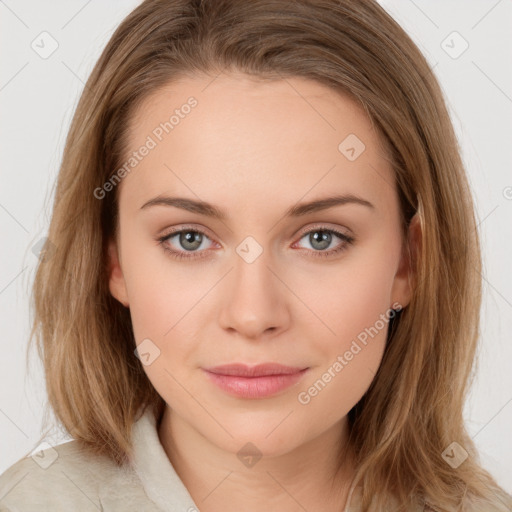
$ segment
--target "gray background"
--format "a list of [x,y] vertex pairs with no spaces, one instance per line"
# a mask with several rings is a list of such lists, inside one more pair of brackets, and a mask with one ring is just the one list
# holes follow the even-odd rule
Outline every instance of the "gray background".
[[[0,473],[22,456],[36,448],[40,435],[45,389],[40,365],[34,351],[27,374],[24,359],[30,324],[28,300],[37,260],[32,248],[46,234],[54,185],[69,123],[85,80],[116,26],[140,2],[131,0],[102,2],[98,0],[45,2],[0,0],[0,45],[2,56],[0,71],[1,147],[0,227],[2,240],[0,255],[0,319],[2,327],[0,369]],[[432,65],[444,91],[460,143],[476,202],[484,254],[484,295],[478,371],[465,410],[467,427],[480,452],[482,463],[506,490],[512,493],[512,373],[509,369],[512,356],[511,332],[512,328],[512,171],[512,46],[511,41],[512,1],[381,0],[382,4],[413,38]],[[69,439],[59,431],[46,438],[51,444]],[[49,56],[39,54],[50,49],[53,38],[59,47]]]

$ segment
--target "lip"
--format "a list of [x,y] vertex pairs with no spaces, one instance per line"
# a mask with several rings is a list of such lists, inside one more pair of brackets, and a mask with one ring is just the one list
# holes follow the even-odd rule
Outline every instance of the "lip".
[[242,398],[255,399],[272,396],[286,389],[299,381],[308,370],[309,368],[294,367],[286,366],[276,363],[267,363],[251,366],[240,363],[235,363],[203,369],[211,381],[228,394]]

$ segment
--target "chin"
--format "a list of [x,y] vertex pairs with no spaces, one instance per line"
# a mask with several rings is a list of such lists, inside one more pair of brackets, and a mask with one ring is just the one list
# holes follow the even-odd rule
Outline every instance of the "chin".
[[238,455],[243,448],[249,451],[253,450],[261,456],[270,457],[283,455],[293,450],[308,440],[302,439],[305,433],[303,428],[289,424],[285,426],[286,421],[286,415],[279,411],[279,414],[263,415],[258,419],[255,414],[250,416],[251,420],[249,425],[247,420],[228,422],[226,417],[222,425],[231,435],[227,434],[223,429],[217,428],[214,437],[211,430],[202,434],[220,448]]

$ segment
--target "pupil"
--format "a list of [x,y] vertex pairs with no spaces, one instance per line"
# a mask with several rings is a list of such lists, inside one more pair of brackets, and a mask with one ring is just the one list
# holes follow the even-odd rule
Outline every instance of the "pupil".
[[181,233],[180,238],[180,243],[185,249],[190,250],[196,249],[200,246],[201,242],[202,234],[197,232],[191,232],[187,232]]
[[[330,244],[332,236],[330,232],[324,231],[317,231],[310,234],[310,242],[313,248],[322,249],[327,248]],[[314,246],[317,242],[320,246]],[[320,233],[320,236],[317,235]]]

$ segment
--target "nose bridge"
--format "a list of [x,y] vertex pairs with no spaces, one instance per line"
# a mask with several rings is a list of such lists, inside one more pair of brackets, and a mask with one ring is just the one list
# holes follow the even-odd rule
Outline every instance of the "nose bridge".
[[252,338],[257,337],[268,331],[275,331],[283,329],[289,320],[289,309],[282,283],[276,278],[268,267],[272,268],[270,253],[266,250],[252,237],[248,237],[237,246],[234,256],[234,269],[230,273],[228,290],[223,302],[219,320],[224,329],[234,330],[244,337]]

